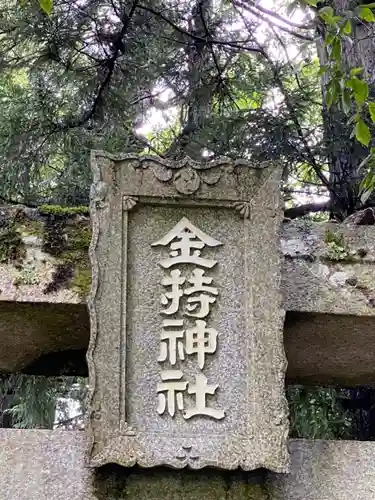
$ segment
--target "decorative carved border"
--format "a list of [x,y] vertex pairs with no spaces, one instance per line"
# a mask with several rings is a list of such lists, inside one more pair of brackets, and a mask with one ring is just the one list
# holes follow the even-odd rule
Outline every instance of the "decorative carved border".
[[[101,230],[100,224],[103,213],[108,207],[109,186],[103,182],[101,169],[97,161],[98,155],[114,161],[135,160],[142,166],[146,162],[154,162],[158,167],[158,175],[154,174],[161,182],[169,182],[174,177],[165,174],[165,168],[178,170],[184,167],[198,173],[215,167],[232,166],[234,162],[228,160],[215,163],[205,167],[199,166],[190,160],[183,161],[177,166],[173,163],[154,157],[140,157],[133,155],[114,156],[101,152],[93,152],[91,161],[94,180],[91,192],[92,239],[89,252],[92,265],[92,285],[88,305],[90,316],[91,333],[87,358],[90,380],[88,399],[90,410],[88,425],[89,448],[87,460],[90,467],[98,467],[108,463],[115,463],[127,467],[138,465],[142,467],[169,466],[180,469],[187,467],[198,469],[211,466],[229,470],[239,468],[250,470],[262,467],[277,472],[288,472],[290,465],[287,449],[288,427],[285,423],[288,415],[286,399],[283,395],[286,360],[282,342],[284,311],[280,308],[280,329],[281,341],[274,347],[273,358],[278,361],[276,374],[273,383],[275,394],[281,395],[272,402],[273,408],[272,425],[280,429],[279,441],[281,455],[275,457],[264,449],[265,458],[256,463],[247,454],[247,450],[253,448],[255,435],[228,436],[227,448],[215,459],[201,458],[188,439],[176,438],[179,443],[175,459],[164,462],[144,453],[147,446],[147,435],[139,434],[126,423],[125,402],[121,400],[126,385],[123,379],[120,383],[120,406],[123,410],[120,415],[118,430],[108,438],[107,443],[100,451],[93,456],[95,436],[90,424],[92,420],[102,420],[101,408],[94,405],[96,386],[96,376],[94,358],[98,332],[98,321],[96,304],[98,288],[99,268],[98,244]],[[249,225],[251,210],[251,201],[217,202],[194,200],[192,205],[233,207],[244,219],[245,238],[250,238]],[[127,226],[128,211],[133,209],[137,203],[142,203],[144,197],[122,194],[122,216],[125,220],[122,228]],[[245,276],[249,275],[250,262],[248,258],[245,263]],[[125,355],[121,359],[121,374],[125,369]],[[165,203],[172,204],[181,202],[170,199],[163,199]],[[122,321],[121,336],[126,336],[123,317]],[[126,248],[122,260],[122,267],[126,266]],[[120,350],[123,351],[124,337],[120,340]],[[248,372],[248,382],[252,383],[251,374],[251,368]],[[192,180],[194,187],[197,183],[194,174]],[[246,321],[249,321],[249,314],[245,314]],[[167,435],[166,440],[176,439]],[[176,191],[181,193],[177,182]],[[122,293],[122,300],[127,299]],[[177,181],[184,177],[178,176]],[[267,177],[262,185],[268,181]],[[279,291],[281,305],[281,291]],[[249,324],[246,331],[250,330]]]

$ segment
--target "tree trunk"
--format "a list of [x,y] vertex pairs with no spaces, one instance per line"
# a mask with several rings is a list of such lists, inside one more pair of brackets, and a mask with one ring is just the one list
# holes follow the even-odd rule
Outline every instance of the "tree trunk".
[[210,116],[212,104],[213,84],[211,52],[209,41],[212,36],[211,16],[212,10],[212,0],[196,0],[192,6],[191,15],[189,22],[189,31],[198,38],[190,42],[190,46],[186,49],[187,61],[187,65],[188,93],[186,105],[186,117],[185,121],[182,125],[182,131],[178,138],[174,142],[167,153],[169,155],[184,154],[198,161],[202,159],[203,146],[196,141],[196,138],[204,127],[207,119]]
[[[347,124],[348,118],[338,105],[328,109],[323,105],[323,117],[325,140],[329,165],[330,181],[337,195],[331,197],[332,212],[335,216],[342,219],[361,208],[360,191],[360,183],[364,174],[358,170],[362,161],[368,154],[368,150],[362,146],[356,139],[351,137],[354,124]],[[343,44],[342,51],[343,67],[349,69],[360,67],[364,68],[364,78],[368,81],[370,90],[370,98],[375,98],[375,44],[374,40],[375,30],[371,23],[360,23],[353,21],[353,44],[349,41]],[[355,8],[350,0],[331,0],[330,4],[337,14]],[[318,53],[321,66],[327,62],[327,54],[322,44],[318,48]],[[322,83],[323,101],[325,96],[326,77],[322,77]],[[354,5],[364,3],[358,0]],[[324,39],[324,32],[321,37]]]

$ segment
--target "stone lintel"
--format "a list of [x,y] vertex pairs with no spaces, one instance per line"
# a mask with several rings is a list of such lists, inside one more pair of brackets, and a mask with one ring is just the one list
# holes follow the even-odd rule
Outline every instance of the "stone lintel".
[[[375,286],[375,226],[348,227],[342,224],[318,224],[299,221],[284,223],[281,235],[281,245],[284,256],[283,285],[284,306],[287,311],[284,332],[285,347],[288,360],[287,377],[289,381],[308,384],[375,385],[373,345],[375,308],[373,302]],[[57,292],[49,294],[42,293],[56,267],[56,259],[42,251],[42,237],[25,235],[24,242],[29,261],[34,263],[37,276],[43,277],[39,284],[14,283],[24,271],[11,263],[0,265],[0,336],[2,343],[0,354],[0,372],[14,372],[26,369],[42,356],[69,350],[83,350],[87,348],[89,336],[89,319],[83,299],[66,285]],[[30,278],[29,268],[23,278]],[[81,219],[78,224],[90,224]]]
[[[282,279],[284,307],[287,311],[364,316],[375,316],[375,226],[349,226],[341,224],[294,221],[283,224],[280,237],[281,241],[281,249],[284,257]],[[85,302],[85,297],[89,290],[89,283],[79,290],[80,279],[74,281],[74,276],[78,274],[72,270],[69,276],[58,275],[61,271],[61,264],[66,264],[66,255],[55,257],[43,248],[43,218],[36,219],[34,211],[20,207],[17,213],[22,210],[22,218],[20,223],[15,223],[16,230],[20,232],[23,247],[21,256],[13,260],[0,260],[0,301],[9,302],[78,304]],[[68,223],[69,228],[89,228],[90,222],[86,216],[69,216]],[[79,259],[76,254],[72,260],[69,250],[66,253],[73,268]],[[8,219],[15,219],[14,208],[7,211]],[[29,226],[25,221],[29,221],[33,225]],[[4,230],[0,228],[0,238]],[[86,251],[82,250],[83,258]]]
[[352,441],[323,441],[293,440],[289,442],[292,464],[291,473],[286,475],[251,473],[235,471],[228,472],[212,471],[175,471],[164,468],[149,470],[134,469],[128,470],[114,466],[107,466],[96,472],[85,467],[85,433],[77,431],[15,430],[0,429],[0,484],[1,498],[8,500],[109,500],[202,500],[218,500],[354,500],[368,500],[373,498],[375,489],[375,477],[373,473],[373,464],[375,460],[375,443]]

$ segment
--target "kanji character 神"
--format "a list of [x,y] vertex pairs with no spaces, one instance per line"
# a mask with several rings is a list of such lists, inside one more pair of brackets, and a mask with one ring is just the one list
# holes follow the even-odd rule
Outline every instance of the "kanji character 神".
[[216,330],[212,328],[206,328],[206,322],[202,320],[195,320],[195,327],[186,330],[186,351],[188,355],[197,354],[198,365],[200,369],[203,369],[205,362],[205,354],[211,354],[215,352],[217,347],[217,336],[218,334]]

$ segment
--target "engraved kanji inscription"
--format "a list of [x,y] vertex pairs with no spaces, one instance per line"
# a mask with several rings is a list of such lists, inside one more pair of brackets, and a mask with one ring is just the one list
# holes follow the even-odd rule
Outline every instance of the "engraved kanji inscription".
[[208,259],[201,257],[201,250],[206,246],[215,247],[223,244],[209,236],[192,224],[187,218],[183,218],[178,224],[161,239],[153,243],[152,246],[165,246],[170,244],[170,258],[161,260],[160,264],[162,267],[168,269],[173,266],[179,264],[193,264],[210,269],[216,265],[217,261],[212,259]]
[[[161,285],[166,290],[162,292],[160,314],[169,318],[163,319],[158,362],[162,364],[161,379],[157,386],[158,400],[157,412],[161,415],[168,413],[171,417],[175,417],[176,409],[182,412],[183,416],[187,420],[195,416],[204,416],[216,419],[225,418],[224,410],[207,405],[206,395],[214,396],[218,388],[217,384],[208,384],[206,376],[202,373],[195,375],[195,382],[189,382],[185,378],[191,375],[182,371],[184,361],[190,355],[196,362],[199,370],[203,370],[207,362],[208,356],[216,353],[218,342],[218,331],[207,323],[211,310],[211,306],[217,302],[219,292],[217,287],[213,285],[213,277],[205,273],[217,265],[218,261],[201,255],[206,246],[213,248],[223,244],[193,225],[187,218],[182,218],[180,222],[161,239],[152,244],[152,246],[169,246],[169,258],[160,261],[160,266],[169,272],[161,280]],[[185,409],[185,394],[195,396],[195,406]],[[181,269],[176,267],[185,264],[194,266],[188,276],[183,276]],[[167,369],[165,365],[168,365],[174,369]],[[193,398],[189,397],[190,403]]]

